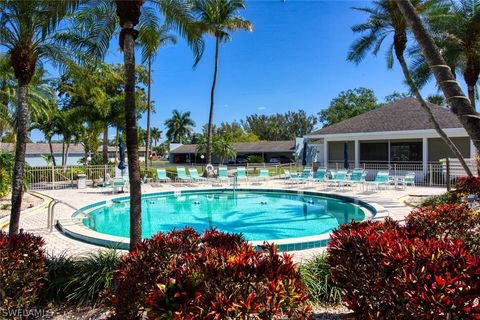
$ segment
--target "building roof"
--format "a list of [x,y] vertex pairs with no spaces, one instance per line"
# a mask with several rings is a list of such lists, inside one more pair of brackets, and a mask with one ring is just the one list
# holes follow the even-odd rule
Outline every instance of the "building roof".
[[[291,140],[286,141],[269,141],[247,142],[239,142],[232,144],[237,152],[238,153],[255,153],[282,152],[293,152],[295,149],[295,141]],[[197,144],[186,144],[178,147],[170,151],[171,154],[193,154],[197,153]]]
[[[48,143],[27,143],[26,153],[27,155],[42,154],[50,154],[50,149]],[[71,144],[69,147],[69,154],[83,154],[85,153],[83,145],[77,144]],[[54,154],[62,153],[62,143],[52,143],[52,146]],[[0,143],[0,150],[4,150],[13,151],[14,147],[12,143]],[[115,152],[115,146],[109,146],[108,148],[109,152]],[[145,147],[139,147],[139,151],[143,152],[145,151]],[[102,152],[102,146],[99,146],[98,152]]]
[[[415,98],[409,97],[378,108],[335,124],[323,128],[308,135],[326,135],[352,133],[373,132],[402,131],[435,129],[433,125],[429,120],[428,116],[419,103]],[[464,128],[457,117],[448,109],[434,104],[428,103],[429,108],[432,110],[435,118],[443,129],[448,128]]]

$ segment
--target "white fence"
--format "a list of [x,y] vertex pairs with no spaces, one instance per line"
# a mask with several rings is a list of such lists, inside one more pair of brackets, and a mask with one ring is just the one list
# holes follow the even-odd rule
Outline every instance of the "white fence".
[[[390,175],[399,176],[403,176],[408,172],[412,171],[416,173],[416,184],[426,186],[447,186],[448,180],[453,186],[458,177],[465,176],[465,172],[459,163],[457,159],[451,159],[438,163],[429,163],[425,171],[421,163],[396,163],[392,164],[384,163],[361,163],[361,167],[367,172],[367,181],[373,181],[378,171],[388,171]],[[77,176],[81,174],[85,175],[88,185],[92,185],[96,181],[101,181],[107,173],[113,178],[115,175],[115,165],[77,166],[55,167],[51,166],[35,167],[28,167],[26,170],[26,178],[29,183],[29,189],[59,189],[76,187]],[[272,164],[266,163],[256,164],[248,163],[250,164],[226,165],[230,171],[234,171],[238,167],[246,167],[249,173],[255,175],[260,169],[267,168],[272,176],[282,175],[284,170],[301,170],[302,166],[295,164]],[[155,168],[165,168],[170,176],[174,179],[176,172],[176,167],[197,168],[203,171],[206,164],[176,164],[164,163],[166,164],[155,165],[151,167],[152,171],[149,174],[150,179],[156,176]],[[328,166],[330,170],[344,169],[344,162],[331,162]],[[476,168],[475,164],[469,161],[472,171],[476,174]],[[354,164],[350,163],[348,168],[354,168]],[[447,170],[447,162],[450,169]],[[143,165],[141,169],[143,172]],[[449,176],[447,177],[448,170]]]

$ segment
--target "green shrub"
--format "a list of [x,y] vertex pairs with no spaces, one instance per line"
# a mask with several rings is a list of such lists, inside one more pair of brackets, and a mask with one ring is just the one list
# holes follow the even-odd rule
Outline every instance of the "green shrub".
[[66,297],[68,301],[81,305],[91,304],[96,305],[102,297],[102,293],[107,290],[112,288],[113,284],[113,275],[118,265],[120,259],[120,255],[118,251],[114,249],[101,250],[75,260],[73,260],[73,268],[71,273],[68,278],[65,289],[68,293]]
[[15,308],[26,309],[33,306],[37,303],[39,293],[47,276],[47,271],[45,267],[45,263],[44,240],[40,237],[31,234],[25,233],[10,236],[1,230],[0,235],[0,311]]
[[461,203],[461,199],[458,197],[456,193],[448,192],[445,193],[440,195],[438,195],[434,196],[427,199],[422,202],[422,206],[432,206],[444,204],[455,203]]
[[264,163],[265,161],[263,157],[259,155],[251,155],[247,157],[247,162],[250,163]]
[[331,278],[330,272],[330,268],[327,262],[325,255],[319,255],[300,265],[299,269],[303,283],[305,284],[308,293],[312,302],[319,304],[336,305],[341,303],[342,290],[337,285]]
[[115,286],[109,299],[115,308],[115,313],[110,319],[139,319],[145,316],[149,319],[284,319],[310,319],[310,308],[306,302],[307,296],[303,293],[304,287],[290,255],[279,255],[273,245],[264,245],[258,251],[239,235],[222,233],[215,230],[207,230],[202,236],[191,228],[166,233],[159,233],[137,245],[129,254],[121,259],[119,270],[115,275]]
[[41,296],[45,303],[46,302],[52,301],[59,302],[66,301],[68,293],[70,293],[67,285],[71,277],[75,272],[75,263],[73,258],[64,253],[61,254],[48,256],[46,260],[46,266],[48,273],[48,277],[42,291]]
[[157,173],[156,168],[148,168],[147,170],[143,167],[141,167],[140,170],[140,174],[142,179],[146,177],[147,178],[153,179],[157,177]]
[[3,197],[9,193],[10,187],[11,182],[10,175],[6,169],[0,167],[0,198]]

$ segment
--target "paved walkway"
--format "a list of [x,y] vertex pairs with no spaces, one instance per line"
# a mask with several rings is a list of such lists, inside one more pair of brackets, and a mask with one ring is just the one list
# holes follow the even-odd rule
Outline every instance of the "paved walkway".
[[[361,191],[343,191],[339,192],[332,189],[325,189],[321,186],[317,185],[310,186],[288,185],[281,180],[272,180],[261,185],[247,184],[243,183],[238,187],[259,188],[267,188],[313,191],[328,193],[335,193],[354,197],[369,203],[375,203],[381,208],[375,219],[381,219],[388,216],[401,221],[411,209],[407,207],[401,202],[401,198],[410,195],[431,195],[443,193],[446,189],[440,188],[410,187],[404,190]],[[70,255],[82,255],[102,247],[97,246],[78,241],[65,236],[55,229],[51,233],[47,227],[47,209],[43,208],[34,212],[26,214],[21,217],[20,226],[24,231],[34,233],[41,236],[45,239],[47,252],[51,254],[58,254],[63,252]],[[88,204],[120,196],[113,195],[109,189],[95,188],[84,189],[46,190],[40,192],[46,196],[64,201],[78,208],[82,207]],[[171,184],[153,184],[142,185],[142,192],[147,193],[176,190],[199,189],[212,188],[212,186],[190,186]],[[55,219],[60,220],[64,219],[69,220],[74,210],[58,203],[55,210]],[[323,249],[308,249],[310,250],[292,251],[296,261],[301,261],[321,252]]]

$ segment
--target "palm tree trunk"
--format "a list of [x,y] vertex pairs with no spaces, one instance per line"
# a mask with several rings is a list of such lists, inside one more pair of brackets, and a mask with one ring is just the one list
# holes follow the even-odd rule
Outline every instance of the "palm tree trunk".
[[128,162],[130,186],[130,251],[142,241],[141,193],[141,187],[140,168],[138,154],[138,140],[136,114],[135,95],[135,42],[133,25],[130,21],[123,25],[124,36],[123,48],[124,54],[125,76],[125,109],[126,131],[126,139]]
[[62,142],[62,167],[66,166],[65,165],[65,137]]
[[102,147],[103,163],[104,165],[108,165],[109,160],[108,153],[108,125],[105,125],[103,135],[103,143]]
[[[102,149],[103,159],[103,163],[104,165],[108,165],[109,160],[108,153],[108,124],[105,124],[103,135],[103,145]],[[103,177],[104,183],[106,180],[106,170],[103,170]]]
[[118,157],[118,148],[119,134],[119,130],[117,125],[116,129],[116,133],[115,146],[115,161],[114,161],[116,164]]
[[68,163],[69,150],[70,142],[67,142],[65,152],[65,160],[64,169],[65,171]]
[[207,134],[207,151],[206,149],[207,155],[206,160],[207,164],[211,164],[212,160],[212,151],[213,129],[213,116],[214,104],[215,90],[217,78],[218,68],[218,62],[219,52],[220,38],[216,36],[215,59],[215,63],[213,81],[211,91],[211,97],[209,117],[208,127]]
[[23,182],[25,162],[26,145],[28,134],[28,106],[27,102],[28,88],[28,84],[20,84],[18,90],[18,102],[16,119],[17,123],[16,143],[15,152],[15,159],[12,180],[12,200],[9,230],[9,234],[12,235],[17,234],[19,230],[20,215],[23,195]]
[[428,115],[430,121],[433,125],[436,131],[441,138],[444,142],[458,159],[463,168],[468,176],[473,176],[471,171],[464,159],[463,156],[456,146],[442,129],[439,124],[436,120],[431,110],[422,96],[414,82],[409,71],[408,67],[402,52],[397,52],[396,56],[400,64],[405,77],[407,83],[422,107]]
[[149,57],[148,62],[148,77],[147,98],[147,129],[146,138],[145,159],[145,169],[148,169],[149,152],[150,148],[151,122],[151,74],[152,70],[151,69],[152,59],[153,58]]
[[475,91],[476,85],[468,85],[467,88],[468,92],[468,96],[470,100],[472,106],[475,111],[476,107],[476,93]]
[[56,165],[56,161],[55,156],[53,151],[52,140],[50,136],[48,139],[48,141],[51,157],[52,157],[52,161],[54,168]]
[[[478,152],[480,149],[480,120],[472,105],[456,81],[450,69],[441,55],[433,40],[423,25],[421,19],[410,1],[402,0],[394,0],[397,4],[400,10],[404,16],[416,39],[434,75],[448,102],[451,106],[451,111],[457,116],[469,135]],[[480,159],[477,155],[477,174],[480,174]]]

